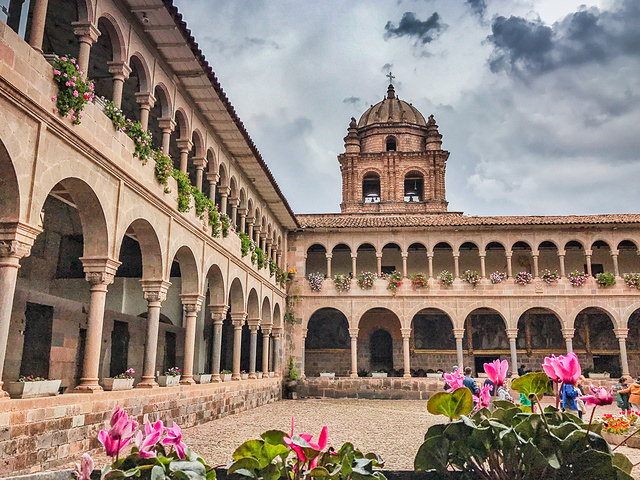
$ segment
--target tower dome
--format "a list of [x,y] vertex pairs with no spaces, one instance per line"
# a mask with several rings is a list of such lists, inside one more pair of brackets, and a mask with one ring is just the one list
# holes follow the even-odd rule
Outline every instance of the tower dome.
[[390,83],[385,99],[366,110],[361,117],[357,125],[359,129],[374,125],[400,123],[407,123],[425,127],[427,124],[422,114],[414,107],[410,104],[396,97],[394,87]]

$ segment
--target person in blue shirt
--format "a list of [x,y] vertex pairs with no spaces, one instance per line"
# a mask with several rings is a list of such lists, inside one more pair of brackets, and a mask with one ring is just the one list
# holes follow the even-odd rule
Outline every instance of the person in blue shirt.
[[578,405],[576,400],[579,394],[579,391],[572,384],[564,383],[561,388],[562,405],[565,412],[572,414],[579,417]]
[[463,384],[465,387],[470,389],[471,393],[475,395],[479,395],[480,392],[476,382],[471,376],[472,370],[470,367],[466,367],[464,372],[465,374],[463,382]]

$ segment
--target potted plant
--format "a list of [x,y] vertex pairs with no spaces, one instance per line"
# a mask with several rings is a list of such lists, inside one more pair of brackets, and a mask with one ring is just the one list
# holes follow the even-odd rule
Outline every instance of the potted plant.
[[48,380],[41,377],[27,376],[21,376],[17,382],[9,382],[7,390],[11,398],[32,398],[58,395],[59,387],[60,389],[61,380]]
[[389,375],[388,374],[386,371],[382,370],[377,370],[379,371],[375,371],[371,374],[373,378],[385,378]]
[[515,283],[522,286],[533,283],[533,276],[531,273],[524,271],[520,272],[518,272],[515,276]]
[[605,371],[606,372],[597,372],[599,373],[593,372],[589,372],[588,374],[588,378],[593,379],[609,379],[610,377],[610,373]]
[[241,379],[244,380],[248,379],[249,375],[245,370],[242,370],[241,373]]
[[447,287],[452,285],[454,280],[453,274],[448,271],[445,270],[440,273],[438,277],[439,282],[442,286]]
[[491,282],[491,284],[498,284],[505,280],[507,278],[507,274],[503,272],[496,271],[491,274],[490,274],[489,278]]
[[158,375],[158,384],[162,387],[175,386],[179,385],[179,383],[181,376],[181,369],[177,367],[172,367],[165,372],[164,375]]
[[615,276],[610,272],[604,272],[597,275],[596,280],[597,285],[602,288],[607,288],[615,285],[616,281]]
[[269,378],[273,378],[275,376],[275,372],[274,371],[270,371],[269,373],[268,371],[268,376]]
[[220,376],[222,381],[224,382],[231,381],[232,373],[230,370],[222,370]]
[[256,377],[259,379],[263,378],[263,372],[261,371],[256,371]]
[[321,372],[320,375],[320,377],[328,378],[330,379],[334,379],[335,377],[335,372]]
[[478,284],[480,281],[480,275],[477,271],[467,270],[462,275],[463,280],[470,284],[475,288]]
[[351,285],[351,276],[346,274],[338,274],[334,276],[334,283],[335,287],[338,292],[346,292],[350,291]]
[[552,284],[557,283],[560,277],[559,276],[558,271],[554,270],[545,269],[540,272],[540,276],[544,282],[545,281],[548,284]]
[[307,275],[307,279],[309,282],[310,289],[314,292],[318,292],[322,290],[323,283],[325,278],[324,274],[317,272],[312,272]]
[[571,272],[567,276],[571,285],[574,287],[580,287],[584,285],[589,278],[589,275],[576,270]]
[[415,275],[411,275],[410,277],[413,289],[417,289],[428,288],[429,286],[426,276],[422,273],[416,273]]
[[361,289],[365,290],[369,290],[373,288],[374,282],[377,278],[377,274],[369,271],[363,271],[358,277],[358,283]]
[[288,366],[288,373],[286,381],[284,383],[285,394],[286,398],[293,399],[297,399],[297,388],[298,380],[300,376],[298,371],[293,357],[290,356]]
[[287,273],[287,280],[292,281],[295,277],[296,271],[294,268],[290,268]]
[[210,374],[199,373],[199,374],[193,376],[194,380],[199,384],[206,384],[211,382],[212,375]]
[[103,379],[103,384],[104,390],[109,391],[129,390],[129,389],[133,388],[135,370],[133,368],[129,368],[123,373],[111,378],[107,378]]

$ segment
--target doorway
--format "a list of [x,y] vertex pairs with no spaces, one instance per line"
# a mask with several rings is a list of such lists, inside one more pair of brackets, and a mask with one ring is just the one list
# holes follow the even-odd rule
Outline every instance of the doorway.
[[48,378],[49,374],[52,336],[53,312],[54,310],[52,306],[43,305],[32,303],[27,303],[25,315],[26,321],[24,336],[24,343],[20,371],[20,376],[30,376]]
[[371,354],[370,366],[372,372],[383,370],[387,372],[393,370],[393,340],[390,332],[384,329],[377,329],[370,335],[370,356]]
[[129,337],[128,322],[114,321],[114,325],[111,334],[111,349],[110,372],[110,377],[114,377],[123,373],[128,369],[128,357]]

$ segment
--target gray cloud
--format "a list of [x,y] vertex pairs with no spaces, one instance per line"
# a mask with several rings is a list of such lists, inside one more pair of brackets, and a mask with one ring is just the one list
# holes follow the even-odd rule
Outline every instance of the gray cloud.
[[393,66],[393,64],[391,63],[386,63],[382,66],[381,71],[381,72],[386,73],[392,70]]
[[492,72],[505,71],[522,78],[538,75],[561,68],[592,63],[606,63],[620,55],[632,55],[637,56],[640,52],[640,3],[628,0],[615,3],[614,9],[602,11],[595,7],[590,8],[582,7],[579,11],[572,13],[550,26],[543,23],[540,19],[530,20],[516,16],[505,17],[501,16],[495,18],[492,24],[492,34],[487,37],[494,49],[489,61]]
[[442,31],[446,28],[446,24],[442,23],[439,14],[435,11],[427,20],[422,21],[417,18],[414,12],[405,12],[402,17],[397,27],[389,20],[385,26],[385,31],[384,38],[386,40],[392,37],[398,37],[407,36],[415,38],[417,42],[422,43],[423,45],[431,42],[440,35]]
[[361,103],[361,98],[359,97],[351,96],[343,99],[343,103],[355,105],[357,105]]
[[487,7],[485,0],[466,0],[467,6],[468,4],[473,13],[482,19],[483,18],[486,11]]

